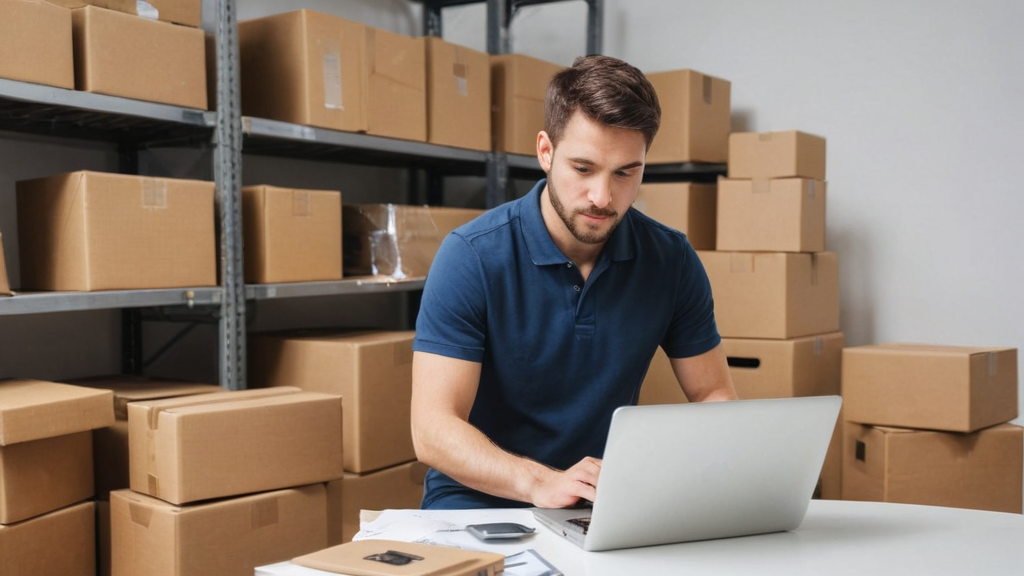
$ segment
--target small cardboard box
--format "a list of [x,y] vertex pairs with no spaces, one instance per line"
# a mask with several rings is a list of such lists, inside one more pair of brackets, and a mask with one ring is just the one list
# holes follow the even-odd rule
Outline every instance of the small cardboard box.
[[731,376],[738,395],[742,399],[775,398],[828,395],[838,395],[840,391],[842,350],[844,345],[844,334],[840,332],[783,340],[723,338],[723,344]]
[[72,39],[72,20],[70,11],[41,0],[0,0],[0,77],[20,81],[54,86],[74,90],[74,61]]
[[360,510],[415,509],[420,507],[424,486],[424,480],[428,467],[424,464],[415,461],[365,474],[346,473],[344,478],[327,483],[328,521],[328,544],[332,546],[351,541],[360,528]]
[[728,144],[729,150],[728,177],[732,179],[741,179],[804,178],[822,181],[826,180],[826,142],[824,138],[798,131],[783,131],[785,132],[741,133],[733,133],[729,135]]
[[556,64],[521,54],[491,55],[491,93],[493,104],[492,116],[493,146],[494,151],[535,156],[538,133],[544,129],[544,103],[548,83],[563,67]]
[[373,28],[367,26],[367,90],[368,118],[367,133],[375,135],[424,142],[427,138],[426,73],[426,50],[424,40]]
[[112,393],[108,391],[91,389],[78,386],[26,379],[0,380],[0,446],[9,446],[13,444],[83,432],[113,424]]
[[646,158],[647,164],[693,162],[725,163],[728,158],[731,115],[731,82],[691,70],[676,70],[672,71],[646,74],[657,93],[662,112],[661,125]]
[[691,245],[697,250],[714,250],[716,231],[716,186],[712,184],[684,183],[662,183],[641,185],[633,206],[643,213],[659,222],[686,234]]
[[355,204],[343,206],[343,266],[345,275],[379,275],[397,278],[420,277],[425,276],[442,241],[451,231],[482,214],[482,210],[425,206],[410,206],[390,204]]
[[53,511],[90,498],[94,493],[91,433],[87,431],[14,444],[0,447],[0,524],[10,524]]
[[882,344],[847,348],[843,351],[842,383],[845,400],[845,417],[850,421],[867,424],[963,432],[970,432],[1012,420],[1018,416],[1017,349],[903,344]]
[[327,544],[326,491],[323,483],[303,487],[262,493],[188,506],[175,506],[154,498],[126,490],[111,492],[110,504],[113,576],[251,576],[257,566],[286,561],[296,556],[325,548]]
[[802,252],[825,252],[826,196],[826,182],[794,178],[762,180],[741,180],[720,178],[718,182],[717,227],[717,250],[730,251]]
[[96,572],[95,507],[93,502],[86,502],[12,525],[0,525],[0,574],[13,576],[46,575],[75,576],[94,576]]
[[445,41],[436,37],[426,37],[427,71],[428,142],[441,145],[485,151],[491,150],[491,97],[490,58],[488,54]]
[[243,226],[245,253],[245,282],[250,283],[267,283],[340,280],[342,276],[342,251],[341,192],[333,191],[289,189],[269,186],[249,186],[242,189]]
[[83,291],[212,286],[216,285],[216,254],[214,211],[214,183],[208,182],[79,171],[50,177],[17,182],[17,199],[21,261],[22,289]]
[[1024,428],[1004,423],[972,433],[955,433],[875,426],[846,422],[844,435],[842,492],[844,500],[859,500],[943,506],[1017,513],[1022,513],[1022,455],[1024,451]]
[[0,296],[10,296],[14,294],[11,291],[6,268],[6,264],[3,249],[3,243],[2,234],[0,234]]
[[244,115],[350,132],[364,132],[368,129],[366,29],[364,24],[309,10],[298,10],[240,22],[238,28],[241,77],[241,107]]
[[726,338],[762,338],[785,339],[834,332],[839,330],[839,303],[838,260],[835,253],[827,252],[811,254],[794,253],[709,252],[700,250],[699,255],[707,272],[715,299],[715,315],[720,334]]
[[179,504],[327,481],[342,477],[341,397],[335,395],[301,391],[296,388],[276,388],[268,390],[247,390],[151,401],[129,403],[130,486],[132,490]]
[[361,473],[388,467],[415,459],[410,424],[412,342],[415,333],[411,331],[360,331],[356,332],[307,331],[281,334],[255,335],[251,337],[249,373],[252,387],[295,386],[306,390],[341,395],[344,400],[344,467],[345,471]]
[[75,60],[75,86],[79,90],[205,110],[207,105],[205,38],[202,30],[141,18],[120,12],[91,6],[72,9],[74,32]]

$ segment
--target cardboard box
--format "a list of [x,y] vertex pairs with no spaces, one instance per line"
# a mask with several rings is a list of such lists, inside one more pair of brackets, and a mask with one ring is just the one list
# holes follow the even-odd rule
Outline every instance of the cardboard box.
[[716,185],[682,182],[672,183],[642,184],[634,202],[633,207],[659,222],[686,234],[691,245],[697,250],[714,250],[716,230]]
[[96,532],[95,536],[96,542],[97,568],[97,574],[100,576],[111,576],[112,570],[111,545],[112,547],[111,536],[110,505],[109,500],[98,500],[95,502],[96,510]]
[[341,192],[333,191],[289,189],[269,186],[249,186],[242,189],[243,224],[245,255],[244,275],[246,283],[266,283],[341,280],[342,276],[342,251]]
[[13,294],[10,288],[6,267],[5,257],[4,256],[2,234],[0,234],[0,296],[12,296]]
[[94,576],[96,572],[95,511],[93,502],[86,502],[12,525],[0,525],[0,574],[14,576],[54,575],[67,576]]
[[1022,513],[1022,454],[1024,450],[1024,429],[1015,425],[1003,424],[966,434],[863,425],[847,421],[845,428],[842,492],[844,500],[859,500],[944,506],[1017,513]]
[[826,182],[796,178],[761,180],[741,180],[720,178],[718,182],[717,231],[717,250],[729,251],[808,252],[825,252],[826,196]]
[[16,183],[21,263],[22,289],[81,291],[214,286],[217,282],[214,206],[214,186],[213,182],[135,176],[81,171]]
[[723,338],[723,344],[731,376],[737,393],[740,399],[776,398],[840,394],[841,362],[845,334],[838,332],[827,334],[783,340]]
[[74,33],[75,59],[75,86],[79,90],[205,110],[207,106],[205,38],[202,30],[150,20],[92,6],[72,10]]
[[353,204],[343,206],[343,248],[344,274],[349,275],[379,275],[400,278],[425,276],[442,241],[451,231],[482,214],[484,210],[387,204]]
[[725,163],[728,159],[730,125],[731,121],[730,82],[691,70],[677,70],[646,74],[657,93],[662,112],[661,125],[646,158],[647,164],[693,162]]
[[728,177],[733,179],[740,178],[762,179],[781,178],[804,178],[822,181],[826,179],[826,143],[824,138],[798,131],[783,131],[785,132],[741,133],[733,133],[729,135],[728,144],[729,150]]
[[426,75],[426,50],[424,40],[373,28],[367,26],[366,35],[367,43],[368,101],[368,118],[367,133],[375,135],[424,142],[427,138]]
[[655,353],[642,384],[638,401],[638,405],[667,404],[676,404],[689,402],[673,372],[670,361],[665,352],[659,347]]
[[0,0],[0,77],[25,82],[55,86],[68,89],[74,89],[74,60],[72,44],[72,24],[70,11],[41,0]]
[[92,437],[92,464],[95,492],[99,498],[107,498],[111,491],[130,488],[129,459],[129,428],[127,420],[117,420],[112,426],[94,431]]
[[114,421],[111,392],[43,381],[24,379],[0,380],[0,446],[8,446],[18,443],[82,432],[111,425]]
[[538,133],[544,129],[544,105],[547,86],[552,77],[564,68],[559,65],[521,54],[491,55],[492,138],[494,151],[536,156]]
[[413,331],[367,331],[351,332],[307,331],[273,335],[253,335],[250,339],[250,385],[255,387],[296,386],[306,390],[341,395],[343,399],[344,417],[344,470],[351,472],[363,473],[416,459],[411,437],[410,418]]
[[257,566],[289,560],[296,556],[325,548],[327,544],[326,494],[323,483],[311,486],[268,492],[189,506],[177,506],[127,490],[112,492],[110,502],[113,576],[251,576]]
[[425,464],[415,461],[378,471],[365,474],[346,473],[344,478],[327,484],[328,519],[328,545],[332,546],[351,541],[360,528],[360,510],[411,509],[418,509],[422,500],[424,480],[428,468]]
[[302,391],[295,388],[277,388],[269,390],[247,390],[151,401],[129,403],[130,486],[132,490],[157,497],[174,504],[179,504],[333,480],[342,476],[341,397],[334,395]]
[[708,274],[715,300],[715,315],[720,334],[727,338],[763,338],[786,339],[839,331],[839,305],[838,260],[835,253],[827,252],[813,254],[789,253],[711,252],[699,250],[698,254]]
[[367,27],[363,24],[308,10],[298,10],[238,23],[241,81],[241,107],[244,115],[344,131],[361,132],[368,129],[366,43]]
[[89,5],[143,17],[197,28],[201,27],[202,11],[202,0],[145,0],[153,8],[141,14],[138,11],[138,2],[134,0],[48,0],[46,1],[70,8],[76,8]]
[[490,58],[488,54],[445,41],[437,37],[426,37],[427,71],[428,142],[441,145],[487,151],[491,150],[491,101]]
[[114,416],[116,420],[127,421],[127,407],[129,403],[144,400],[153,400],[219,392],[225,391],[220,386],[172,380],[159,379],[138,375],[120,374],[83,378],[68,381],[68,384],[85,387],[111,391],[113,395]]
[[91,433],[89,431],[19,443],[0,447],[0,524],[12,524],[91,498],[94,493]]
[[970,432],[1015,419],[1018,415],[1017,349],[1013,348],[964,347],[908,344],[883,344],[846,348],[843,352],[842,382],[845,400],[845,417],[850,421],[867,424],[964,432]]

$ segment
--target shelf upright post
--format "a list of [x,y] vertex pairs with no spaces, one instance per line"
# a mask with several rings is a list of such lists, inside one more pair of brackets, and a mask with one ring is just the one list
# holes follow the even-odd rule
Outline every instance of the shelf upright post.
[[[122,364],[122,372],[126,374],[141,374],[143,363],[142,314],[138,308],[122,308],[121,312],[122,328],[121,334]],[[139,152],[137,144],[124,138],[118,144],[118,160],[120,173],[134,175],[139,173]]]

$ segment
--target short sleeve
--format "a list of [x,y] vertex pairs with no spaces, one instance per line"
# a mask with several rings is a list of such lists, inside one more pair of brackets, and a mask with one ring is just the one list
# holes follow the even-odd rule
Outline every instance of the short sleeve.
[[714,303],[710,283],[705,270],[696,253],[688,241],[684,241],[684,250],[677,283],[678,288],[672,321],[662,347],[670,358],[685,358],[699,355],[712,349],[721,342],[714,315]]
[[453,232],[444,239],[430,268],[424,288],[416,324],[416,331],[413,350],[482,363],[486,336],[486,297],[485,284],[479,256],[463,236]]

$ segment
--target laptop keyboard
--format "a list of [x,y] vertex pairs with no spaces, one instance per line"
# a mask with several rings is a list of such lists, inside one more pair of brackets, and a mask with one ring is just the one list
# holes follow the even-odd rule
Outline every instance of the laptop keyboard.
[[579,527],[584,535],[588,534],[589,526],[591,521],[591,517],[583,517],[579,518],[571,518],[566,521],[571,524]]

